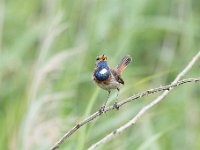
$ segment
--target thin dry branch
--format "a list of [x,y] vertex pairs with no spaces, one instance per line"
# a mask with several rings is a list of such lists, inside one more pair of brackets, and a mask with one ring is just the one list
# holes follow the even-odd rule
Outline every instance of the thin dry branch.
[[[172,83],[172,84],[155,88],[139,93],[119,102],[115,105],[111,106],[107,106],[104,111],[104,113],[111,110],[122,107],[122,106],[131,101],[133,101],[140,98],[157,92],[164,91],[165,91],[163,94],[166,92],[168,93],[169,91],[175,87],[183,84],[192,82],[196,82],[200,81],[200,78],[190,78],[179,81],[178,81],[193,65],[199,58],[200,56],[200,50],[197,55],[193,58],[189,64],[177,77]],[[90,122],[99,116],[101,116],[103,113],[101,111],[97,111],[76,125],[67,132],[64,135],[64,136],[59,139],[50,149],[50,150],[54,150],[58,149],[61,144],[66,140],[81,127],[86,124]],[[156,103],[158,101],[157,99]],[[116,106],[117,104],[117,108]]]
[[[181,71],[170,85],[166,86],[164,86],[165,88],[164,87],[165,91],[166,89],[168,90],[164,92],[154,100],[150,103],[144,107],[128,122],[119,128],[110,133],[103,138],[99,141],[87,149],[89,150],[93,150],[97,147],[107,142],[113,138],[120,133],[124,131],[128,128],[135,124],[138,120],[141,117],[151,108],[157,104],[164,99],[164,98],[174,87],[179,85],[182,84],[195,81],[199,81],[200,78],[191,78],[179,81],[192,67],[195,63],[200,57],[200,50],[192,59],[186,67]],[[153,89],[153,91],[158,91],[154,89]],[[163,88],[161,86],[161,88],[162,90]],[[156,88],[159,89],[161,89],[160,88]]]

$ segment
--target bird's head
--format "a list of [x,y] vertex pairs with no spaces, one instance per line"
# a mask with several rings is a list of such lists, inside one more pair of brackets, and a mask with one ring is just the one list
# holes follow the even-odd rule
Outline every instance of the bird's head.
[[96,62],[96,66],[102,68],[107,68],[108,67],[107,63],[107,59],[106,55],[102,54],[98,56],[97,55]]
[[106,55],[102,54],[98,56],[97,56],[96,60],[97,62],[102,61],[107,61],[107,59]]

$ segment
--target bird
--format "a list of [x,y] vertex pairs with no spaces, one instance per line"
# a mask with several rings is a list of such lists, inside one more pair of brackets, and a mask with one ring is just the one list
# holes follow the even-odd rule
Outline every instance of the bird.
[[[114,68],[113,69],[109,67],[107,59],[107,57],[105,54],[101,54],[96,57],[96,65],[93,72],[93,79],[96,84],[101,88],[107,91],[108,91],[108,96],[104,104],[100,109],[101,112],[103,112],[106,106],[106,104],[109,98],[111,91],[116,89],[118,91],[117,98],[119,93],[120,89],[120,86],[124,84],[124,81],[122,77],[121,76],[122,73],[128,65],[129,64],[131,63],[132,59],[130,55],[127,55],[122,58],[118,65]],[[120,109],[118,108],[116,101],[114,105],[116,109]]]

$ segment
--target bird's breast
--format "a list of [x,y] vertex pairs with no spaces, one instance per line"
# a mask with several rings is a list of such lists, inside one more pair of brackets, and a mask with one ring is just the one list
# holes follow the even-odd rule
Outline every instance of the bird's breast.
[[110,75],[110,72],[108,68],[103,68],[96,70],[94,74],[94,76],[95,76],[97,80],[102,81],[104,81],[108,79]]

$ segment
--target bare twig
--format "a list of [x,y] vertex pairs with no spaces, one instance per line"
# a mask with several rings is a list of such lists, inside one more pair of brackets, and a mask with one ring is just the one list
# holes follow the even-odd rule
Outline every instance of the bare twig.
[[[148,95],[154,93],[167,90],[171,90],[169,89],[180,85],[183,84],[191,82],[196,82],[200,81],[200,78],[189,78],[187,79],[181,80],[173,84],[168,85],[144,91],[145,92],[139,93],[126,99],[121,102],[117,103],[118,107],[120,107],[131,101],[135,100]],[[56,149],[70,136],[75,132],[82,126],[88,123],[93,120],[97,117],[103,114],[99,111],[96,112],[84,120],[82,121],[71,129],[51,148],[51,150],[55,150]],[[104,112],[111,111],[109,110],[115,109],[116,106],[109,106],[107,107],[106,107]]]
[[[158,103],[163,100],[163,99],[174,87],[184,83],[186,83],[194,81],[199,81],[200,78],[195,78],[197,79],[192,78],[179,81],[178,80],[184,76],[192,67],[195,63],[200,57],[200,50],[193,58],[189,63],[184,69],[182,72],[180,72],[171,84],[172,85],[164,86],[165,88],[164,87],[165,91],[167,86],[167,91],[164,92],[154,100],[150,103],[144,107],[128,122],[119,128],[112,132],[107,135],[99,141],[87,149],[89,150],[93,150],[98,146],[109,141],[111,139],[131,126],[135,124],[141,116],[143,116],[147,111]],[[159,89],[158,87],[157,89]],[[154,92],[154,89],[153,90]]]
[[[139,93],[119,102],[115,105],[111,106],[107,106],[104,111],[105,112],[118,108],[119,108],[127,103],[148,95],[154,93],[167,90],[165,91],[167,92],[173,88],[182,84],[191,82],[195,82],[200,81],[200,78],[189,78],[179,81],[177,79],[176,83],[175,80],[172,84],[155,88]],[[75,132],[81,127],[86,124],[90,122],[99,116],[101,116],[103,113],[101,111],[97,111],[76,125],[74,127],[64,134],[64,136],[59,139],[50,149],[51,150],[55,150],[67,139]],[[200,56],[200,51],[192,60],[189,65],[185,68],[183,72],[185,72],[180,75],[179,73],[179,78],[182,77],[192,66],[197,60]],[[117,108],[116,106],[117,104]],[[189,69],[188,67],[189,66]]]

